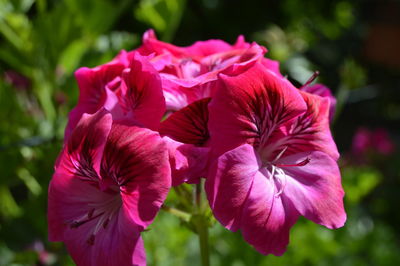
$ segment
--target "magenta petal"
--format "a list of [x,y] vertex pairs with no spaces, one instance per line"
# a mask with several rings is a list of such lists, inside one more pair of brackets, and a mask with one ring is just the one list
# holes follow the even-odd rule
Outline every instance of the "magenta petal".
[[218,158],[210,167],[208,176],[206,180],[205,187],[209,203],[217,220],[227,228],[234,231],[240,228],[242,219],[242,207],[247,198],[255,176],[259,168],[259,163],[252,146],[245,144],[225,153]]
[[[64,241],[76,265],[145,265],[145,256],[140,233],[154,218],[166,197],[171,184],[169,161],[167,148],[160,136],[151,130],[137,127],[115,124],[109,129],[111,122],[111,115],[104,110],[92,115],[84,115],[80,122],[75,129],[60,158],[60,162],[49,187],[49,204],[48,208],[49,236],[52,241]],[[102,157],[100,171],[94,171],[98,158]]]
[[[90,183],[82,181],[79,177],[56,172],[50,182],[48,194],[48,213],[49,235],[50,241],[63,241],[66,233],[71,228],[67,221],[71,222],[85,215],[90,212],[90,208],[85,203],[93,201],[99,201],[97,202],[107,201],[111,196],[104,193],[100,193],[97,187]],[[86,241],[89,237],[88,232],[81,237],[87,237]]]
[[[112,122],[112,118],[110,113],[103,108],[93,115],[84,114],[74,130],[67,144],[66,145],[65,158],[60,158],[60,163],[64,168],[59,170],[68,173],[79,175],[83,178],[88,179],[96,178],[100,170],[100,164],[107,136],[110,131]],[[95,177],[90,175],[97,175]]]
[[272,254],[279,256],[284,253],[289,242],[289,230],[297,220],[299,213],[284,198],[276,196],[276,187],[273,180],[269,172],[265,171],[265,173],[257,172],[255,177],[247,199],[243,207],[241,225],[241,231],[244,238],[248,243],[255,247],[256,250],[265,255]]
[[[248,49],[238,50],[234,50],[230,52],[231,59],[227,58],[220,65],[222,66],[216,65],[221,69],[222,73],[232,76],[237,75],[244,72],[252,66],[257,62],[263,62],[264,58],[264,55],[266,51],[265,47],[259,45],[253,42]],[[221,68],[225,65],[226,69]]]
[[224,75],[220,75],[222,81],[220,83],[216,93],[209,105],[209,128],[211,139],[211,145],[219,154],[243,144],[246,143],[256,146],[263,142],[267,142],[270,134],[278,128],[306,111],[306,105],[298,90],[283,79],[279,78],[260,64],[256,64],[245,72],[239,75],[231,77]]
[[329,101],[330,106],[329,111],[329,118],[330,122],[332,122],[335,114],[336,106],[336,99],[329,88],[322,84],[313,84],[315,85],[310,85],[304,86],[300,88],[302,91],[317,95],[328,99]]
[[146,266],[146,256],[143,239],[141,236],[136,243],[134,250],[134,252],[132,258],[132,264],[135,266]]
[[279,62],[271,59],[265,58],[263,58],[261,62],[267,69],[274,73],[277,77],[282,78],[284,78],[281,73],[280,71],[280,67]]
[[121,75],[121,74],[125,66],[121,63],[115,62],[110,62],[110,63],[96,67],[92,69],[85,67],[80,68],[75,72],[75,76],[80,90],[80,94],[79,101],[90,102],[94,102],[100,98],[102,93],[105,86],[115,78]]
[[160,76],[148,61],[148,58],[142,56],[138,53],[134,53],[131,63],[130,68],[124,71],[122,75],[123,80],[119,94],[120,103],[125,112],[131,115],[133,119],[145,126],[153,130],[159,129],[158,128],[160,121],[165,111],[165,101],[162,90]]
[[198,147],[194,145],[181,143],[173,140],[168,137],[163,137],[164,140],[168,148],[170,160],[171,169],[172,177],[172,186],[177,186],[185,182],[193,184],[194,183],[198,183],[200,179],[206,177],[210,151],[209,148],[203,147]]
[[252,146],[245,144],[220,156],[214,165],[212,165],[207,179],[205,185],[207,196],[215,217],[227,228],[233,231],[240,229],[245,240],[252,245],[263,254],[268,254],[283,255],[289,240],[289,230],[298,218],[299,214],[293,207],[290,202],[277,196],[278,189],[271,174],[265,170],[259,172],[260,162]]
[[104,181],[103,186],[110,184],[110,189],[114,189],[112,184],[117,184],[124,202],[128,207],[131,219],[138,225],[141,230],[147,227],[153,220],[166,197],[171,185],[171,173],[167,148],[164,142],[156,132],[143,128],[114,124],[110,132],[104,152],[101,169],[101,175]]
[[156,56],[168,53],[178,57],[183,57],[188,56],[187,54],[182,47],[180,47],[164,42],[158,40],[155,34],[154,30],[150,29],[145,32],[142,39],[143,43],[143,45],[139,48],[137,50],[140,54],[144,55],[148,55],[155,54]]
[[234,49],[246,49],[250,47],[250,44],[246,42],[244,37],[243,35],[239,35],[237,38],[237,39],[234,45],[233,46]]
[[[48,210],[49,232],[49,237],[51,241],[64,241],[74,261],[79,265],[145,265],[145,261],[144,252],[139,233],[139,229],[129,215],[129,210],[125,206],[121,207],[121,199],[119,193],[102,192],[97,187],[74,176],[59,174],[55,174],[49,186],[49,203]],[[105,210],[110,211],[106,204],[111,203],[113,214],[105,227],[106,221],[101,213]],[[72,226],[73,221],[88,220],[77,227]],[[89,213],[92,213],[93,218],[89,220]]]
[[326,154],[318,151],[292,155],[281,159],[277,164],[288,165],[293,165],[301,162],[308,158],[309,162],[305,166],[289,167],[280,167],[285,171],[287,180],[283,195],[291,201],[300,214],[316,223],[323,225],[331,229],[342,227],[346,220],[346,215],[343,204],[344,192],[341,185],[341,181],[340,172],[337,163]]
[[[180,109],[184,107],[189,103],[187,95],[182,91],[181,90],[177,90],[174,86],[168,87],[169,86],[165,87],[164,88],[163,93],[165,98],[167,111],[175,111]],[[162,84],[168,83],[166,84],[171,83],[169,80],[164,80],[166,81]]]
[[[49,238],[53,241],[64,241],[74,261],[79,265],[132,265],[132,253],[139,251],[134,251],[136,243],[139,237],[139,232],[136,227],[123,212],[119,211],[119,206],[115,211],[114,215],[108,223],[107,227],[103,226],[105,221],[102,222],[102,215],[98,216],[98,212],[94,211],[93,214],[94,218],[90,220],[88,214],[92,208],[102,209],[105,203],[115,201],[117,206],[120,201],[118,193],[113,194],[100,191],[97,187],[85,182],[74,176],[62,175],[56,175],[52,179],[49,189],[49,207],[48,211],[49,223]],[[77,227],[71,227],[72,221],[79,221],[79,219],[87,219],[88,221]],[[96,228],[99,228],[95,234]]]
[[66,126],[65,139],[67,140],[81,117],[85,113],[92,114],[99,110],[105,103],[107,96],[105,89],[106,85],[119,76],[120,76],[124,68],[123,64],[113,60],[112,62],[92,69],[84,67],[79,69],[74,73],[80,90],[79,100],[77,105],[70,113],[67,128]]
[[159,131],[162,136],[167,136],[179,142],[201,146],[205,145],[209,138],[208,127],[207,129],[208,117],[208,104],[211,99],[207,98],[205,99],[199,100],[176,112],[169,116],[166,120],[162,122]]
[[287,141],[284,141],[282,145],[287,145],[288,149],[284,154],[285,156],[301,152],[310,151],[321,151],[327,154],[336,161],[340,156],[335,143],[331,134],[329,122],[329,101],[327,98],[323,98],[319,96],[302,92],[301,93],[307,105],[307,110],[304,114],[300,116],[294,121],[294,125],[290,125],[289,133],[287,137]]
[[194,43],[194,44],[190,46],[185,48],[186,53],[190,55],[203,57],[206,56],[217,53],[224,52],[228,51],[233,49],[231,45],[221,40],[214,40],[210,39],[212,40],[202,41],[198,41]]

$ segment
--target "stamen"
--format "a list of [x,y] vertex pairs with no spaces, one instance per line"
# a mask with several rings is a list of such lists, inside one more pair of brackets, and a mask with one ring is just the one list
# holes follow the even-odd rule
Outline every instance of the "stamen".
[[[276,168],[276,170],[280,176],[276,176],[277,177],[276,180],[279,181],[280,185],[280,189],[279,190],[275,195],[275,197],[279,197],[283,192],[286,186],[287,182],[287,177],[285,173],[282,169],[278,168]],[[282,182],[282,178],[281,176],[283,176],[283,180]]]
[[275,171],[276,169],[275,165],[274,166],[272,163],[271,168],[272,166],[271,177],[274,178]]
[[310,158],[307,157],[306,159],[296,164],[276,164],[277,167],[290,167],[303,166],[307,165],[310,161]]
[[274,162],[275,162],[281,158],[281,157],[287,149],[288,147],[289,146],[285,146],[285,147],[276,157],[273,161]]
[[[283,164],[267,163],[267,167],[271,166],[271,173],[270,178],[272,178],[276,186],[278,182],[279,186],[279,190],[275,193],[275,197],[279,197],[283,192],[286,186],[287,182],[287,177],[284,170],[280,168],[283,167],[299,167],[307,165],[310,161],[311,159],[307,157],[307,158],[300,162],[296,164]],[[280,159],[280,158],[287,149],[287,145],[277,156],[274,161],[276,161]],[[274,189],[275,191],[275,186]]]
[[93,216],[94,210],[93,208],[89,213],[82,216],[76,220],[69,222],[70,226],[70,228],[77,228],[82,225],[102,215],[105,212],[100,213],[95,216]]
[[[287,182],[287,177],[284,171],[275,165],[273,164],[269,164],[271,167],[271,174],[270,176],[273,180],[274,184],[276,182],[280,184],[280,186],[279,190],[275,193],[275,197],[279,197],[283,192]],[[274,192],[275,190],[276,185],[275,184],[274,186]]]
[[121,198],[117,195],[111,198],[107,201],[100,203],[89,203],[88,206],[90,209],[87,213],[83,215],[79,218],[75,220],[67,222],[67,223],[72,230],[86,223],[98,219],[93,222],[93,226],[89,230],[90,235],[86,242],[90,245],[94,245],[95,237],[102,228],[105,230],[113,217],[119,210],[122,204]]
[[300,87],[302,88],[311,84],[319,75],[319,71],[315,71],[310,78],[306,81],[304,85]]

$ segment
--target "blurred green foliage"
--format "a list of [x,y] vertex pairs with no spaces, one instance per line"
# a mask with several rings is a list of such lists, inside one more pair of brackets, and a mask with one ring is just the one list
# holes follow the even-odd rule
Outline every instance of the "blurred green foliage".
[[[398,152],[388,156],[378,155],[366,162],[360,163],[350,151],[351,138],[357,126],[384,127],[394,136],[399,133],[396,129],[400,115],[398,69],[389,69],[369,63],[363,58],[362,47],[368,20],[367,12],[362,1],[314,1],[287,0],[283,1],[153,0],[130,1],[126,0],[0,0],[0,265],[74,265],[62,244],[48,242],[46,216],[47,186],[52,174],[54,161],[62,145],[63,132],[68,113],[77,102],[78,90],[73,75],[74,70],[81,66],[92,67],[110,60],[121,49],[132,49],[139,46],[141,33],[152,26],[163,40],[185,45],[201,39],[220,38],[232,42],[240,34],[267,46],[269,57],[282,61],[281,68],[297,86],[306,81],[315,69],[321,71],[320,81],[331,87],[338,97],[338,112],[333,131],[343,156],[341,165],[348,220],[344,228],[331,231],[302,218],[293,228],[287,253],[283,257],[261,256],[243,241],[239,233],[231,233],[215,222],[210,230],[211,254],[211,265],[400,265],[399,247],[400,221],[398,189],[400,182],[400,156]],[[198,245],[196,235],[176,217],[162,211],[148,231],[143,233],[149,265],[200,265]]]

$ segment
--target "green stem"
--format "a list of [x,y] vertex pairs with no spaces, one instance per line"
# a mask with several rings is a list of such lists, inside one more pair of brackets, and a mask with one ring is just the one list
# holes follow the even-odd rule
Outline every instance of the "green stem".
[[190,214],[178,209],[164,205],[162,205],[161,209],[176,216],[189,223],[191,216]]
[[208,231],[208,227],[207,218],[205,214],[205,211],[203,207],[202,198],[202,190],[203,182],[200,182],[200,183],[196,185],[194,193],[194,200],[198,216],[195,222],[196,230],[199,237],[200,252],[201,256],[202,266],[209,266],[210,264],[209,254]]
[[209,254],[208,234],[208,227],[206,222],[204,219],[200,219],[199,223],[197,225],[197,231],[199,238],[200,250],[201,256],[202,266],[208,266],[210,265]]
[[181,185],[173,188],[179,199],[180,203],[182,203],[184,206],[186,211],[189,210],[191,210],[193,207],[191,199],[191,192],[186,189],[183,185]]

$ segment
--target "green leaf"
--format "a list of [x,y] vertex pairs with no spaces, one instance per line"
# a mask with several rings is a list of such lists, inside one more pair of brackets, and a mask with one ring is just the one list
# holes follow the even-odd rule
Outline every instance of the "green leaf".
[[17,170],[17,174],[18,176],[25,184],[32,193],[33,194],[37,196],[37,195],[41,194],[42,190],[41,186],[40,185],[37,181],[26,168],[21,168]]
[[62,53],[60,56],[59,63],[60,66],[63,67],[63,71],[68,75],[75,71],[78,67],[82,58],[85,53],[89,48],[89,45],[87,40],[83,39],[79,39],[69,44],[69,45]]
[[373,168],[365,167],[361,167],[355,168],[350,167],[342,169],[342,177],[344,189],[346,193],[345,199],[350,203],[355,204],[359,202],[364,197],[370,193],[379,183],[382,178],[381,173],[377,170]]
[[22,211],[15,201],[8,187],[4,186],[0,186],[0,213],[3,217],[8,218],[14,218],[20,216],[22,213]]
[[162,33],[162,40],[167,41],[171,41],[173,36],[175,33],[179,24],[186,4],[186,0],[141,0],[138,6],[134,11],[136,18],[154,28],[158,31]]

